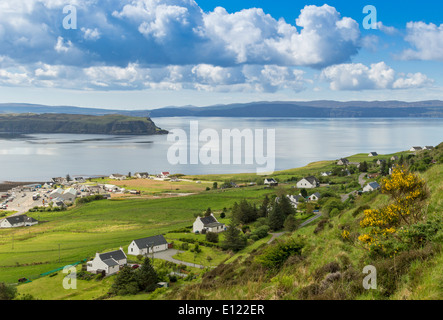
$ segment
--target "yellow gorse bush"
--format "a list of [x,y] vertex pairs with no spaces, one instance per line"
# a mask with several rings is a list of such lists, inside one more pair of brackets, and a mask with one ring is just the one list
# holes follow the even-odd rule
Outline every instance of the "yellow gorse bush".
[[378,240],[396,235],[399,227],[404,224],[409,225],[416,222],[420,217],[422,201],[427,198],[427,191],[425,181],[403,167],[393,169],[392,175],[383,180],[381,187],[382,192],[391,196],[392,201],[389,205],[377,210],[364,210],[364,217],[360,223],[360,227],[369,229],[368,233],[360,236],[359,241],[370,247],[378,244]]

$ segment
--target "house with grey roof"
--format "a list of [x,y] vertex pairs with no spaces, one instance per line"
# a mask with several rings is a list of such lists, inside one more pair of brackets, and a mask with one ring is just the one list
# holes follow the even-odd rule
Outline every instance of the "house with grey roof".
[[371,192],[377,190],[381,188],[379,184],[376,182],[370,182],[372,183],[368,183],[363,189],[363,192]]
[[373,157],[378,156],[378,153],[376,152],[371,152],[367,155],[370,157]]
[[339,166],[345,165],[349,165],[349,160],[345,158],[341,158],[343,159],[338,160],[337,165],[341,165]]
[[169,248],[169,244],[162,234],[150,237],[133,240],[128,247],[128,255],[146,255],[150,253],[153,253],[166,250]]
[[89,261],[87,264],[87,271],[93,273],[98,273],[105,272],[106,275],[111,275],[117,273],[121,268],[127,264],[127,257],[122,248],[118,250],[112,251],[104,253],[97,253],[93,260]]
[[220,232],[225,231],[225,224],[218,222],[217,220],[212,213],[209,216],[205,217],[197,217],[194,223],[193,224],[193,232],[196,233],[200,233],[204,230],[207,232],[219,233]]
[[308,197],[308,200],[311,201],[318,201],[321,197],[320,193],[318,192],[316,192],[314,193]]
[[408,151],[414,152],[423,150],[423,148],[419,146],[415,146],[413,147]]
[[304,188],[316,188],[320,186],[320,182],[317,178],[313,176],[309,176],[302,179],[298,182],[297,183],[297,188],[301,189]]
[[20,215],[16,216],[12,216],[4,219],[0,221],[0,228],[11,228],[20,227],[31,226],[37,224],[38,224],[38,220],[35,219],[27,216],[28,215]]

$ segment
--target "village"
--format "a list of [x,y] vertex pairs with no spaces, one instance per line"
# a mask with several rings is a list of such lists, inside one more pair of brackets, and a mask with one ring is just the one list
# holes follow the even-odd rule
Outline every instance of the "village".
[[[105,177],[56,177],[42,184],[33,184],[18,186],[2,194],[1,210],[12,213],[0,220],[0,228],[10,228],[31,227],[40,223],[37,219],[28,216],[27,213],[40,209],[57,211],[69,209],[81,200],[97,196],[105,200],[126,195],[141,196],[140,190],[135,189],[128,189],[117,185],[124,181],[133,180],[139,181],[146,180],[153,180],[166,183],[180,182],[183,178],[178,175],[171,175],[169,171],[151,175],[146,172],[138,172],[126,175],[115,173]],[[345,177],[358,173],[358,184],[351,185],[352,190],[345,188],[346,192],[340,195],[343,203],[354,197],[367,193],[371,193],[380,189],[380,179],[385,175],[390,175],[394,166],[399,163],[400,157],[396,155],[389,157],[380,158],[377,152],[371,152],[364,156],[367,160],[360,162],[350,161],[346,158],[341,158],[333,163],[330,171],[318,171],[316,175],[305,176],[293,183],[289,190],[294,189],[298,191],[286,196],[296,213],[306,214],[301,227],[313,222],[326,214],[322,206],[322,197],[327,196],[328,188],[333,185],[329,178],[334,176]],[[203,268],[203,266],[173,258],[179,251],[174,247],[174,243],[167,240],[161,233],[156,235],[132,240],[130,243],[122,243],[118,250],[103,252],[97,252],[94,258],[86,262],[86,271],[93,274],[100,274],[108,276],[118,273],[124,266],[128,265],[128,256],[145,257],[149,256],[179,264]],[[198,215],[193,222],[190,232],[195,235],[214,234],[226,232],[228,224],[219,221],[213,212],[207,210],[206,214]],[[254,182],[245,183],[240,186],[235,182],[225,183],[217,189],[222,190],[227,187],[233,188],[252,187],[266,189],[276,188],[280,185],[288,185],[289,181],[280,181],[276,178],[267,177],[258,185]],[[413,157],[416,152],[434,149],[428,146],[423,148],[419,147],[414,147],[409,150],[408,156]],[[98,183],[102,178],[117,183]],[[198,185],[203,181],[186,179]],[[131,263],[130,267],[137,268],[138,264]],[[372,169],[368,171],[368,163]],[[276,237],[283,233],[275,233]],[[127,251],[122,250],[127,246]],[[278,196],[275,201],[279,201]]]

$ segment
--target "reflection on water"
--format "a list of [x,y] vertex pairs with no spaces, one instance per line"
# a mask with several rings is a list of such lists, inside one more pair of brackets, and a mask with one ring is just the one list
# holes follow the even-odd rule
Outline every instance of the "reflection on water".
[[[155,136],[116,136],[75,134],[36,134],[30,135],[0,134],[0,180],[35,181],[43,181],[55,176],[76,175],[108,175],[112,173],[144,172],[155,173],[166,171],[177,173],[195,174],[255,172],[256,165],[169,165],[167,158],[168,148],[174,143],[167,141],[167,135]],[[436,145],[443,141],[443,119],[281,119],[259,118],[154,118],[154,123],[165,130],[182,129],[189,135],[190,121],[198,121],[199,131],[206,129],[215,129],[221,137],[221,129],[276,129],[276,170],[280,170],[302,166],[314,161],[325,160],[332,160],[358,153],[367,153],[374,151],[383,154],[406,150],[413,146]],[[201,142],[207,146],[210,142]]]

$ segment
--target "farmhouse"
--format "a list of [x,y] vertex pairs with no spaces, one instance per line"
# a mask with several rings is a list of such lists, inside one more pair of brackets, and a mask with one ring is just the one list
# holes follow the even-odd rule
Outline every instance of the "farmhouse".
[[374,191],[380,189],[380,185],[376,182],[372,182],[368,184],[363,188],[363,192],[369,192]]
[[416,146],[412,147],[409,151],[414,152],[423,150],[422,147]]
[[278,183],[275,179],[271,178],[266,178],[264,181],[264,183],[265,185],[276,186],[278,185]]
[[31,226],[39,223],[38,222],[37,220],[32,218],[25,215],[18,215],[20,216],[15,216],[6,218],[0,222],[0,228],[11,228],[18,227]]
[[118,180],[125,180],[127,177],[125,175],[119,174],[112,174],[108,177],[111,179]]
[[322,171],[321,176],[325,177],[330,176],[334,173],[332,171],[326,171],[328,172],[323,172]]
[[301,189],[302,188],[316,188],[320,186],[320,183],[318,179],[313,176],[309,176],[300,180],[297,184],[297,188]]
[[425,150],[432,150],[435,148],[432,146],[426,146],[422,149]]
[[371,152],[367,155],[370,157],[378,156],[378,153],[376,152]]
[[147,179],[149,176],[148,172],[136,172],[135,175],[136,178],[143,179]]
[[161,172],[160,174],[160,178],[168,178],[170,174],[169,172]]
[[155,236],[133,240],[128,247],[128,255],[146,255],[149,253],[153,253],[166,250],[169,248],[168,242],[166,240],[163,235],[157,235]]
[[345,158],[341,158],[343,159],[338,160],[337,165],[347,165],[349,164],[349,160]]
[[87,271],[94,273],[100,273],[104,271],[106,275],[116,274],[120,269],[120,268],[127,264],[127,258],[121,247],[119,250],[109,252],[101,254],[97,252],[95,258],[87,263]]
[[392,161],[396,161],[399,160],[399,157],[397,156],[393,156],[389,159]]
[[203,218],[199,217],[198,216],[193,224],[193,232],[196,233],[200,233],[204,230],[208,232],[218,233],[223,231],[225,230],[225,226],[224,224],[217,221],[217,220],[211,212],[210,216],[204,217]]
[[383,159],[379,159],[378,161],[377,159],[377,163],[376,161],[377,165],[381,165],[381,164],[386,162],[387,161]]

